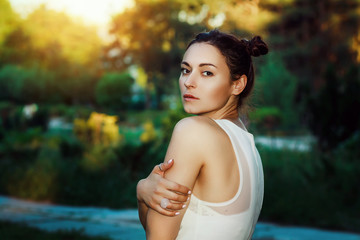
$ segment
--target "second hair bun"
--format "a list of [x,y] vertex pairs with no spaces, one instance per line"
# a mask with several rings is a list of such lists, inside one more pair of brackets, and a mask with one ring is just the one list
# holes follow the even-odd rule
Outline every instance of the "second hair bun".
[[264,55],[268,53],[268,47],[266,43],[262,40],[260,36],[256,36],[251,39],[251,40],[247,42],[247,48],[250,55],[256,57],[261,56],[259,55]]

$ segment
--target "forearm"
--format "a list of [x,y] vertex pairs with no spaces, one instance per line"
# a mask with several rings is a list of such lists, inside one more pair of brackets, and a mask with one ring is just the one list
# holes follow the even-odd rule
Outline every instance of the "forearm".
[[148,207],[142,199],[141,194],[141,190],[142,184],[144,180],[140,180],[137,186],[137,192],[138,208],[138,212],[140,221],[145,231],[146,229],[146,224],[147,214],[149,209]]
[[181,219],[179,217],[181,216],[175,218],[162,215],[150,208],[147,214],[147,215],[146,238],[148,240],[175,240],[178,234],[180,226]]
[[[154,168],[148,177],[139,181],[136,189],[138,205],[138,212],[140,221],[144,229],[148,230],[147,224],[148,224],[147,218],[151,209],[155,210],[160,214],[171,217],[175,217],[180,214],[179,210],[182,210],[186,204],[189,198],[190,190],[189,188],[163,178],[164,170],[166,171],[172,167],[174,162],[173,158],[165,163],[162,163],[162,170],[157,164]],[[166,208],[162,208],[160,205],[161,200],[165,198],[170,200],[170,204]]]
[[145,203],[138,200],[138,212],[140,221],[144,229],[145,231],[146,229],[146,222],[147,214],[149,209]]

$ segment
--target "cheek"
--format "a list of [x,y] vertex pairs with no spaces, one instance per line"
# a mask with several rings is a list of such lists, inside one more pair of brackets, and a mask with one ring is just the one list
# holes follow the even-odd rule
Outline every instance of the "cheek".
[[178,82],[180,91],[183,93],[185,91],[184,80],[180,77]]
[[215,101],[227,100],[227,99],[229,96],[229,86],[225,85],[217,85],[215,86],[208,86],[208,96]]

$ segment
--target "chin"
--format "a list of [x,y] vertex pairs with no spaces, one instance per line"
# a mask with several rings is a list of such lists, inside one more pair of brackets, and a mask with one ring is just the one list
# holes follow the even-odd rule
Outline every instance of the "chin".
[[184,111],[189,114],[198,114],[198,111],[194,111],[194,109],[188,108],[184,106]]
[[198,115],[204,113],[202,111],[191,108],[188,108],[184,107],[184,111],[189,114]]

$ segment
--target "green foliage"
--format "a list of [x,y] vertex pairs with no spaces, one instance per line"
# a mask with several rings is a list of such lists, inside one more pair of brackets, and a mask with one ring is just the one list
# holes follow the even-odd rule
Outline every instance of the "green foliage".
[[37,67],[27,68],[22,67],[14,65],[6,65],[0,69],[0,100],[12,100],[21,103],[25,103],[40,102],[45,100],[46,92],[46,88],[50,80],[52,80],[53,76],[50,72],[45,71]]
[[[102,73],[99,70],[99,63],[101,43],[94,28],[78,23],[65,14],[49,10],[42,6],[27,16],[25,20],[19,22],[6,36],[0,36],[0,42],[3,37],[3,44],[0,44],[0,67],[8,65],[17,65],[19,69],[12,68],[13,75],[17,75],[20,68],[25,70],[20,72],[19,78],[26,79],[20,83],[11,82],[14,84],[21,84],[17,87],[25,86],[24,95],[20,95],[23,99],[20,101],[57,103],[61,102],[66,103],[89,103],[94,102],[94,90],[98,77]],[[57,34],[53,34],[53,29],[56,29]],[[18,101],[18,97],[12,101]],[[40,95],[36,94],[39,92],[43,93]],[[47,22],[42,20],[47,18]],[[22,77],[24,75],[28,76],[26,78]],[[6,73],[8,76],[12,73]]]
[[[145,89],[145,102],[146,108],[154,107],[161,110],[161,98],[165,93],[174,94],[175,91],[174,84],[179,75],[179,64],[188,41],[193,37],[194,33],[204,30],[204,26],[200,24],[190,24],[179,20],[179,13],[181,10],[181,3],[177,1],[171,3],[160,1],[135,1],[135,7],[127,9],[113,18],[110,33],[116,36],[115,41],[106,48],[103,61],[104,60],[109,68],[122,71],[132,64],[140,66],[144,69],[148,77]],[[117,55],[111,54],[114,50],[119,52]],[[150,93],[155,90],[155,95]]]
[[25,238],[28,240],[65,240],[63,239],[70,240],[110,240],[105,237],[95,237],[85,236],[82,230],[74,230],[66,231],[62,230],[53,232],[48,232],[40,230],[37,228],[30,227],[24,224],[20,223],[13,223],[4,221],[0,221],[0,238],[6,240],[10,239],[13,240],[23,239]]
[[281,110],[275,107],[261,107],[252,112],[250,112],[249,117],[252,123],[256,124],[256,129],[260,130],[261,131],[269,131],[273,130],[278,127],[278,126],[281,122],[282,121],[284,116],[282,114]]
[[338,228],[350,231],[355,231],[359,229],[360,223],[357,214],[360,209],[360,204],[357,200],[360,196],[357,190],[360,183],[357,176],[360,171],[358,154],[355,155],[352,148],[355,143],[359,145],[359,138],[357,134],[347,145],[332,152],[328,155],[324,155],[317,152],[294,152],[287,150],[279,150],[259,148],[263,163],[265,178],[265,195],[263,208],[261,214],[260,219],[264,221],[273,221],[281,223],[315,226],[329,228]]
[[333,149],[343,141],[351,137],[354,131],[360,131],[360,113],[354,109],[360,109],[360,101],[359,97],[360,89],[360,68],[354,67],[348,71],[344,77],[340,76],[335,70],[335,67],[329,66],[328,70],[325,76],[327,84],[320,89],[317,94],[308,98],[306,103],[310,112],[308,122],[308,126],[317,137],[319,141],[319,145],[322,150],[326,150]]
[[[302,106],[301,111],[302,119],[318,139],[320,148],[325,151],[333,149],[342,141],[349,137],[351,133],[359,129],[359,114],[355,115],[353,109],[359,109],[360,105],[358,99],[359,87],[358,54],[358,48],[355,47],[358,37],[360,25],[360,17],[359,12],[360,6],[359,1],[355,0],[342,1],[332,0],[320,2],[309,0],[295,0],[290,4],[286,3],[281,7],[274,8],[269,6],[270,10],[280,12],[279,19],[268,25],[270,36],[269,40],[274,50],[281,52],[288,69],[298,77],[298,83],[296,87],[296,100]],[[333,105],[334,101],[339,101],[342,103]],[[332,69],[330,74],[329,69]]]
[[0,23],[0,49],[2,45],[4,40],[9,33],[11,33],[18,24],[19,20],[17,15],[14,13],[8,0],[0,0],[0,16],[1,14]]
[[265,57],[265,62],[259,65],[259,75],[255,84],[255,91],[256,103],[261,106],[265,106],[271,109],[277,108],[280,113],[276,113],[277,117],[281,120],[281,125],[278,123],[278,127],[289,130],[299,125],[298,107],[294,104],[295,98],[295,93],[297,82],[297,77],[288,70],[278,53],[274,52]]
[[83,169],[87,171],[101,171],[108,168],[111,165],[117,160],[117,157],[114,151],[114,149],[107,146],[99,145],[95,145],[94,147],[90,149],[90,151],[85,153],[80,164]]
[[77,105],[68,105],[60,103],[58,104],[44,104],[40,105],[40,109],[44,109],[48,114],[49,116],[62,118],[68,122],[73,122],[75,118],[81,118],[85,119],[89,118],[89,117],[94,110],[93,107],[89,106]]
[[[40,7],[31,12],[24,21],[22,25],[24,30],[29,37],[30,44],[36,52],[35,58],[41,61],[43,65],[41,66],[54,67],[61,67],[53,61],[59,58],[76,65],[86,67],[94,67],[98,63],[98,59],[100,56],[101,42],[94,27],[88,26],[79,21],[77,21],[63,12],[59,12],[46,8],[45,5],[40,5]],[[56,34],[53,33],[56,28]],[[47,18],[47,22],[43,20]]]
[[[37,105],[30,105],[38,110],[33,113],[31,117],[27,117],[25,113],[25,107],[16,105],[11,102],[5,101],[0,101],[0,112],[1,116],[0,127],[0,131],[7,131],[12,132],[13,130],[15,134],[17,132],[20,134],[27,131],[29,129],[36,129],[38,128],[46,131],[49,117],[47,108],[42,106],[38,107]],[[2,137],[0,133],[0,141]]]
[[16,156],[19,160],[18,163],[19,165],[13,169],[10,162],[4,162],[4,177],[9,179],[11,184],[4,184],[3,186],[8,194],[24,198],[28,198],[36,200],[41,200],[45,199],[50,200],[54,199],[57,188],[58,170],[61,169],[61,160],[63,156],[63,139],[58,136],[43,136],[40,129],[30,129],[23,133],[20,133],[13,132],[6,137],[4,141],[5,147],[3,151],[5,158],[11,159]]
[[[116,208],[131,207],[136,206],[135,192],[137,181],[147,175],[154,165],[162,161],[166,151],[166,147],[157,135],[144,144],[139,140],[126,139],[120,144],[108,146],[100,144],[94,145],[90,147],[82,142],[70,131],[48,131],[44,133],[40,128],[28,128],[23,132],[4,130],[3,138],[0,144],[0,193],[29,199],[50,201],[63,204],[81,205],[104,206]],[[132,137],[140,138],[140,134]]]
[[190,115],[183,110],[183,108],[179,106],[175,109],[170,111],[169,112],[167,116],[163,118],[162,125],[161,129],[163,133],[164,142],[168,143],[169,142],[174,128],[177,122],[186,117]]
[[151,110],[133,111],[128,111],[126,115],[126,124],[130,126],[138,126],[149,120],[151,120],[157,129],[158,128],[162,125],[162,123],[163,119],[168,115],[168,111],[158,110]]
[[127,105],[130,101],[131,91],[131,87],[133,80],[128,73],[107,73],[98,81],[96,88],[96,102],[102,106],[118,110],[125,110],[127,107]]

